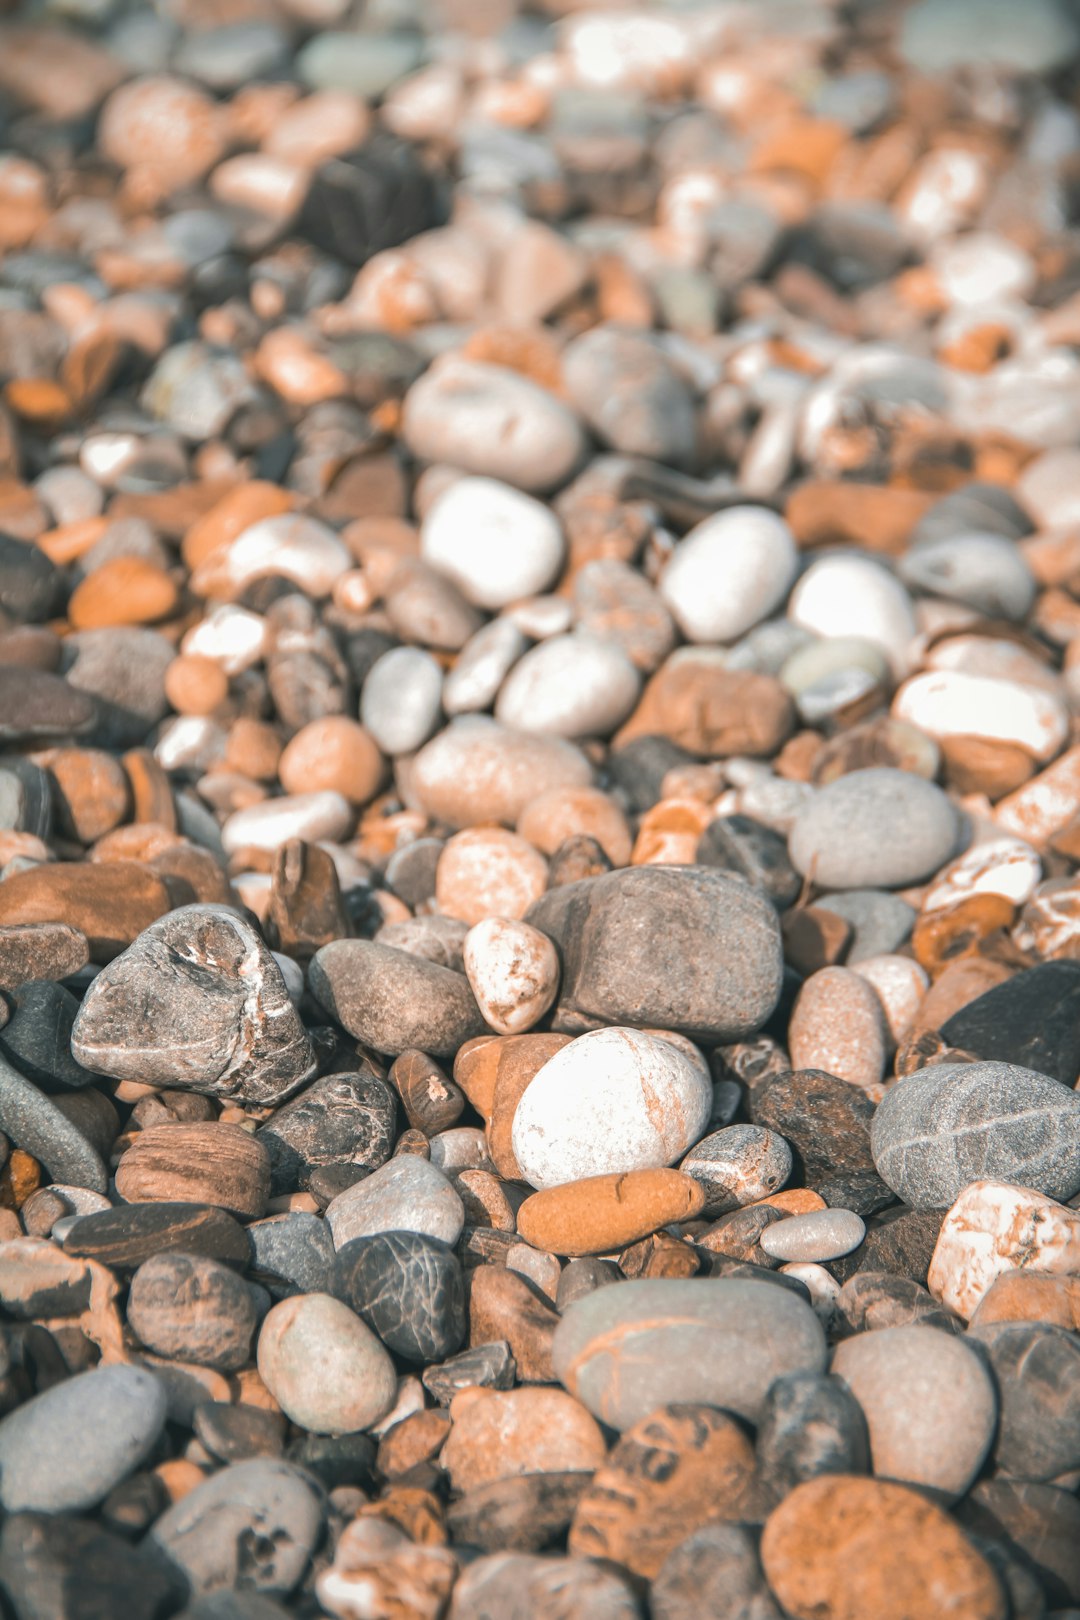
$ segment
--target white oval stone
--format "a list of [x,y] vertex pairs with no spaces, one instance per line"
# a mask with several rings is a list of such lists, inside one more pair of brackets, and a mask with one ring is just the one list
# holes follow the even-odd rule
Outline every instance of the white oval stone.
[[557,952],[549,937],[522,920],[500,918],[487,918],[473,927],[464,941],[463,955],[465,970],[475,998],[485,1021],[502,1035],[521,1034],[534,1026],[553,1003],[558,989],[560,968]]
[[440,719],[443,676],[441,666],[431,654],[418,647],[400,645],[378,658],[365,679],[361,696],[360,719],[383,752],[391,756],[414,752],[432,735]]
[[586,1033],[561,1050],[540,1069],[519,1102],[512,1126],[513,1151],[526,1181],[541,1189],[600,1174],[670,1166],[702,1136],[710,1115],[713,1090],[706,1074],[669,1042],[630,1028],[607,1028]]
[[544,642],[530,650],[512,669],[496,702],[496,719],[508,726],[570,738],[610,735],[628,716],[638,699],[641,676],[618,645],[576,631]]
[[822,1262],[838,1258],[849,1253],[861,1244],[865,1236],[865,1222],[851,1210],[828,1208],[792,1216],[766,1227],[758,1241],[765,1254],[785,1262]]
[[583,456],[586,442],[582,427],[569,408],[540,386],[510,369],[449,354],[435,361],[407,393],[403,414],[402,433],[413,454],[427,461],[444,462],[474,474],[501,479],[528,491],[545,491],[565,481]]
[[299,838],[307,842],[338,841],[352,829],[354,813],[347,799],[337,791],[326,791],[269,799],[232,814],[222,828],[222,844],[227,853],[246,848],[273,850],[290,839]]
[[799,1261],[782,1264],[779,1269],[782,1274],[791,1276],[802,1282],[810,1292],[812,1308],[827,1332],[835,1325],[839,1311],[838,1302],[841,1285],[824,1266],[814,1262]]
[[182,653],[206,657],[218,662],[226,676],[236,675],[262,661],[270,648],[271,640],[270,629],[263,617],[243,608],[232,605],[213,606],[205,617],[185,635],[181,644]]
[[778,515],[760,506],[734,507],[702,521],[680,542],[660,580],[659,592],[687,638],[696,642],[729,642],[737,639],[779,607],[784,601],[797,572],[798,552],[788,525]]
[[852,962],[849,969],[866,981],[876,993],[882,1008],[892,1045],[898,1048],[909,1034],[930,981],[924,969],[912,958],[884,953]]
[[822,558],[811,565],[796,585],[789,600],[788,615],[793,622],[824,637],[849,636],[855,628],[860,636],[882,647],[895,674],[902,675],[908,667],[910,645],[917,631],[911,600],[904,586],[881,564],[859,556],[840,554]]
[[337,578],[353,566],[353,558],[331,527],[303,513],[280,513],[257,521],[204,559],[192,573],[191,586],[196,595],[220,599],[234,599],[256,580],[270,576],[283,576],[313,598],[328,597]]
[[1015,1268],[1058,1275],[1080,1275],[1080,1212],[1030,1188],[983,1179],[967,1186],[947,1212],[941,1227],[929,1270],[928,1287],[932,1295],[965,1319],[969,1320],[996,1277]]
[[486,625],[469,639],[443,683],[443,707],[448,716],[483,711],[492,705],[505,678],[527,649],[528,639],[510,618],[500,617]]
[[892,706],[892,713],[935,738],[970,736],[1017,746],[1044,763],[1055,756],[1066,742],[1071,724],[1065,704],[1048,692],[1012,682],[954,672],[935,672],[917,675],[900,687]]
[[965,305],[980,305],[1012,297],[1024,298],[1033,290],[1038,273],[1029,254],[1002,236],[989,232],[967,232],[935,244],[929,260],[943,294],[950,303]]
[[518,489],[489,477],[467,477],[457,480],[436,499],[424,517],[421,533],[421,554],[426,561],[452,580],[471,603],[494,612],[521,598],[543,592],[559,578],[565,550],[560,524],[549,508]]
[[976,894],[985,893],[1001,895],[1020,908],[1032,896],[1042,877],[1042,862],[1033,848],[1021,839],[1004,836],[976,844],[943,869],[922,900],[923,913],[952,906]]
[[398,1380],[392,1360],[379,1339],[353,1311],[331,1295],[315,1293],[286,1298],[269,1310],[258,1336],[257,1364],[260,1377],[287,1417],[303,1429],[315,1434],[345,1434],[360,1431],[382,1418],[394,1404]]

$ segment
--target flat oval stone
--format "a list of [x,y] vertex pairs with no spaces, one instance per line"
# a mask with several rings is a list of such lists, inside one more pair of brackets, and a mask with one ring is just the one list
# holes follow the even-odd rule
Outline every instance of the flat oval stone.
[[[547,590],[557,580],[565,550],[561,527],[548,506],[493,478],[464,477],[451,484],[425,513],[421,529],[421,555],[456,584],[470,602],[494,612],[514,602]],[[524,652],[525,642],[518,631],[512,643]]]
[[217,1120],[192,1124],[173,1123],[145,1128],[135,1134],[115,1170],[116,1193],[128,1203],[181,1202],[212,1203],[242,1218],[256,1218],[263,1215],[269,1194],[270,1166],[266,1148],[242,1127]]
[[978,1327],[978,1338],[990,1359],[999,1399],[999,1419],[993,1458],[999,1472],[1017,1478],[1050,1482],[1080,1467],[1080,1344],[1075,1333],[1046,1323],[999,1321]]
[[64,1253],[91,1259],[122,1273],[135,1270],[155,1255],[177,1250],[191,1256],[200,1255],[245,1270],[251,1256],[251,1242],[241,1225],[223,1209],[202,1203],[161,1202],[141,1204],[128,1204],[79,1217],[64,1239]]
[[725,873],[701,866],[630,868],[552,889],[529,910],[525,919],[548,935],[559,949],[564,964],[560,1008],[592,1020],[670,1030],[713,1043],[740,1039],[766,1022],[779,998],[782,975],[781,939],[775,909],[766,897]]
[[416,1232],[452,1246],[460,1236],[464,1221],[464,1205],[445,1174],[432,1163],[414,1154],[396,1156],[369,1177],[338,1194],[327,1207],[326,1216],[337,1251],[356,1238],[389,1232]]
[[486,1027],[465,976],[405,951],[363,940],[337,940],[317,951],[309,967],[309,985],[320,1003],[356,1038],[377,1051],[396,1056],[414,1047],[435,1056],[452,1056],[464,1042],[483,1033]]
[[143,932],[135,943],[94,979],[76,1019],[72,1040],[72,1052],[83,1066],[98,1073],[265,1106],[282,1099],[314,1074],[316,1058],[276,962],[254,928],[232,909],[198,904],[177,909]]
[[241,1580],[246,1588],[285,1596],[298,1586],[322,1532],[325,1515],[324,1497],[309,1472],[281,1461],[262,1459],[235,1464],[215,1473],[167,1509],[150,1530],[150,1541],[187,1576],[194,1596],[236,1587]]
[[350,1240],[340,1248],[337,1258],[335,1292],[362,1318],[388,1349],[410,1361],[429,1363],[443,1360],[461,1348],[466,1336],[465,1295],[461,1265],[452,1249],[430,1237],[413,1231],[390,1231]]
[[850,772],[821,790],[798,816],[790,833],[789,850],[796,869],[821,887],[841,889],[901,888],[923,881],[938,871],[955,853],[961,829],[957,812],[939,787],[908,772],[885,767]]
[[164,1426],[167,1406],[165,1387],[150,1371],[136,1366],[110,1364],[68,1379],[21,1405],[0,1422],[0,1501],[7,1512],[79,1513],[95,1506],[119,1483],[136,1470],[152,1450]]
[[947,1208],[970,1184],[984,1178],[1015,1182],[1065,1202],[1080,1189],[1080,1157],[1076,1150],[1080,1121],[1080,1096],[1045,1075],[1011,1065],[991,1062],[959,1065],[933,1065],[905,1077],[889,1089],[874,1116],[871,1139],[877,1172],[911,1208]]
[[696,438],[694,399],[688,384],[651,334],[600,325],[572,340],[562,356],[563,376],[570,396],[601,440],[619,452],[681,464],[692,454]]
[[1034,576],[1018,546],[1000,534],[967,533],[926,541],[912,546],[900,560],[898,571],[907,586],[928,594],[964,603],[988,617],[1023,621],[1030,610],[1037,590]]
[[518,1235],[535,1248],[562,1256],[578,1256],[609,1252],[629,1245],[671,1223],[693,1219],[704,1207],[704,1189],[688,1175],[671,1169],[645,1169],[572,1181],[531,1195],[517,1210]]
[[762,1486],[776,1501],[783,1498],[797,1485],[826,1474],[861,1474],[870,1472],[870,1451],[866,1420],[859,1403],[838,1377],[803,1371],[775,1379],[764,1402],[757,1433],[757,1456]]
[[127,1310],[128,1322],[143,1345],[158,1356],[234,1372],[246,1364],[256,1323],[256,1307],[253,1292],[235,1271],[208,1257],[171,1252],[153,1256],[138,1267],[130,1283]]
[[94,726],[98,711],[92,694],[80,690],[58,675],[17,664],[0,666],[0,741],[33,740],[84,734]]
[[824,637],[847,635],[856,627],[860,636],[879,645],[886,654],[896,676],[904,674],[916,628],[911,600],[902,583],[879,562],[860,555],[839,553],[813,562],[796,584],[789,601],[788,616],[797,624]]
[[783,1262],[804,1261],[827,1261],[849,1253],[862,1243],[866,1230],[864,1221],[851,1210],[833,1208],[794,1216],[776,1223],[763,1232],[759,1241],[765,1253]]
[[690,641],[710,643],[735,641],[784,603],[797,569],[797,548],[787,523],[765,507],[737,506],[708,518],[694,528],[681,540],[660,579],[659,591],[685,635]]
[[392,756],[414,752],[429,739],[440,719],[443,676],[441,667],[432,655],[421,648],[402,646],[391,649],[376,661],[365,679],[361,698],[360,717],[364,726],[384,753]]
[[320,1434],[354,1433],[380,1421],[392,1407],[397,1393],[397,1379],[391,1359],[375,1335],[347,1305],[327,1294],[300,1294],[279,1302],[267,1314],[258,1336],[257,1363],[260,1376],[286,1415],[301,1428]]
[[631,713],[640,692],[640,675],[618,644],[576,630],[566,635],[550,637],[526,652],[510,671],[498,695],[495,710],[497,721],[511,727],[575,739],[609,736]]
[[467,715],[453,722],[422,748],[408,770],[407,797],[430,816],[457,829],[492,822],[514,827],[526,805],[540,793],[558,788],[578,788],[590,786],[594,772],[584,754],[568,740],[515,730],[483,715]]
[[635,1029],[600,1029],[584,1035],[551,1057],[529,1084],[516,1108],[512,1129],[513,1154],[524,1178],[536,1188],[548,1188],[589,1176],[660,1168],[674,1163],[703,1132],[711,1110],[712,1090],[708,1073],[669,1042]]
[[670,1399],[690,1400],[724,1408],[757,1423],[767,1390],[777,1377],[797,1371],[824,1372],[826,1357],[824,1334],[810,1306],[789,1289],[741,1279],[648,1279],[597,1290],[568,1307],[555,1334],[553,1357],[558,1378],[604,1422],[623,1431]]
[[831,1073],[875,1096],[884,1074],[886,1061],[886,1026],[883,1008],[873,987],[853,971],[841,966],[826,966],[811,974],[802,985],[792,1011],[787,1037],[793,1066],[799,1070],[820,1070]]
[[165,879],[157,872],[132,860],[111,862],[49,863],[11,874],[0,885],[0,925],[64,922],[80,930],[88,940],[92,961],[109,962],[132,943],[139,934],[172,908],[172,897]]
[[925,1614],[964,1616],[964,1620],[1006,1620],[1009,1610],[1005,1593],[989,1562],[974,1549],[949,1515],[917,1492],[897,1484],[846,1476],[826,1476],[798,1485],[773,1512],[765,1526],[761,1544],[762,1561],[769,1584],[786,1614],[813,1620],[909,1620]]
[[352,807],[341,793],[330,790],[270,798],[229,816],[221,832],[222,843],[228,854],[243,849],[276,850],[291,839],[298,838],[313,843],[325,840],[332,842],[342,839],[350,831],[354,819]]
[[792,1152],[783,1137],[761,1125],[735,1124],[711,1133],[696,1144],[680,1163],[678,1168],[701,1185],[705,1196],[704,1212],[711,1217],[756,1202],[783,1188],[792,1171]]
[[959,1498],[975,1478],[992,1444],[997,1420],[997,1400],[993,1382],[980,1356],[960,1337],[918,1324],[866,1332],[840,1342],[833,1356],[832,1372],[845,1382],[866,1414],[874,1475],[889,1478]]

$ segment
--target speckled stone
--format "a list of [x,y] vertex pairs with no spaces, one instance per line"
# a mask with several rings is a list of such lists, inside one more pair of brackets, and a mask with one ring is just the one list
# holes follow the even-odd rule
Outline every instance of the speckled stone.
[[873,1118],[872,1145],[877,1171],[908,1205],[919,1208],[946,1208],[970,1183],[986,1178],[1011,1181],[1064,1201],[1080,1190],[1080,1157],[1075,1150],[1080,1123],[1080,1097],[1046,1076],[1007,1064],[989,1062],[958,1065],[934,1065],[909,1075],[890,1088]]
[[391,1231],[350,1240],[338,1251],[335,1290],[393,1352],[410,1361],[429,1363],[443,1360],[462,1346],[466,1333],[464,1282],[460,1264],[452,1249],[430,1237],[412,1231]]
[[828,1261],[849,1253],[862,1243],[866,1231],[864,1221],[850,1210],[832,1208],[793,1216],[777,1223],[762,1233],[760,1243],[765,1253],[784,1262],[807,1261]]
[[757,1432],[757,1459],[763,1488],[776,1501],[798,1485],[825,1474],[857,1475],[870,1472],[870,1449],[865,1417],[859,1403],[840,1379],[823,1373],[801,1372],[778,1377],[771,1386],[763,1405]]
[[908,772],[883,767],[851,772],[821,790],[796,819],[789,840],[790,857],[798,871],[825,889],[903,888],[932,876],[956,853],[961,833],[958,813],[939,787]]
[[333,1289],[335,1254],[332,1236],[325,1220],[305,1211],[295,1211],[254,1222],[245,1230],[251,1250],[250,1277],[263,1286],[275,1300],[299,1293],[330,1293]]
[[830,1074],[818,1070],[785,1071],[768,1078],[754,1092],[749,1107],[754,1120],[786,1139],[797,1164],[803,1168],[809,1185],[814,1186],[830,1175],[873,1171],[869,1131],[875,1110],[869,1098],[858,1088]]
[[234,1372],[246,1364],[257,1317],[254,1294],[234,1270],[207,1257],[164,1252],[145,1261],[131,1278],[127,1309],[128,1322],[145,1348],[163,1357]]
[[260,1376],[286,1415],[301,1428],[320,1434],[343,1434],[365,1429],[385,1417],[395,1401],[397,1382],[393,1364],[379,1340],[347,1305],[326,1294],[305,1294],[285,1299],[271,1308],[260,1329],[256,1359]]
[[394,1056],[415,1047],[436,1056],[452,1056],[465,1041],[485,1032],[484,1022],[465,976],[410,953],[364,940],[338,940],[318,950],[309,967],[309,981],[316,998],[351,1034],[375,1050]]
[[791,1151],[783,1137],[761,1125],[735,1124],[711,1133],[700,1140],[680,1162],[679,1168],[701,1184],[705,1193],[704,1214],[712,1216],[755,1202],[779,1190],[788,1180],[792,1167]]

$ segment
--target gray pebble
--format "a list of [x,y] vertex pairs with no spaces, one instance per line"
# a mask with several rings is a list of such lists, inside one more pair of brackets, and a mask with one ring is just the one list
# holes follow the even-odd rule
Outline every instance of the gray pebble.
[[394,1056],[414,1047],[436,1057],[453,1055],[466,1040],[485,1032],[486,1027],[465,976],[405,951],[362,940],[337,940],[318,951],[309,965],[309,984],[317,1000],[356,1038],[377,1051]]
[[902,558],[897,571],[910,588],[964,604],[990,617],[1022,621],[1030,611],[1037,589],[1033,573],[1016,545],[1003,536],[982,533],[958,535],[913,546]]
[[327,1207],[326,1217],[337,1251],[354,1238],[378,1233],[398,1231],[422,1233],[452,1246],[460,1235],[464,1222],[464,1205],[444,1173],[419,1155],[409,1154],[394,1158],[371,1176],[339,1193]]
[[906,771],[883,767],[850,772],[819,791],[797,818],[790,834],[789,850],[796,869],[821,887],[838,889],[899,888],[919,883],[937,872],[957,851],[961,828],[959,815],[941,788]]
[[797,1372],[775,1379],[762,1406],[757,1435],[757,1461],[762,1484],[773,1499],[778,1501],[796,1486],[825,1474],[862,1474],[870,1471],[869,1439],[862,1408],[840,1379],[818,1372]]
[[784,1138],[762,1126],[750,1124],[735,1124],[713,1132],[701,1140],[680,1162],[678,1168],[702,1185],[706,1194],[704,1214],[711,1216],[754,1203],[783,1187],[792,1171],[792,1152]]
[[365,681],[361,698],[360,719],[381,749],[390,756],[415,752],[432,735],[440,718],[443,671],[433,656],[420,648],[402,646],[389,651],[376,661]]
[[331,1232],[325,1220],[309,1212],[295,1211],[251,1223],[246,1229],[252,1245],[251,1276],[265,1287],[275,1300],[298,1293],[332,1292],[335,1251]]
[[759,1241],[765,1254],[784,1262],[809,1261],[823,1262],[848,1254],[860,1245],[865,1235],[865,1223],[856,1213],[845,1209],[827,1209],[794,1216],[775,1223],[763,1232]]
[[0,1056],[0,1128],[14,1144],[29,1153],[43,1165],[51,1180],[80,1187],[102,1194],[107,1192],[108,1172],[101,1156],[81,1129],[64,1115],[55,1103]]
[[820,898],[815,904],[842,917],[852,925],[854,934],[844,959],[847,967],[877,955],[894,953],[910,937],[917,915],[915,908],[898,896],[886,890],[868,889],[853,889]]

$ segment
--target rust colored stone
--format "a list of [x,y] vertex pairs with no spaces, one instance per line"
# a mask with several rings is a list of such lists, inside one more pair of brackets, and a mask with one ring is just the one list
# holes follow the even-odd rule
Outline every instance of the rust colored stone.
[[479,1265],[468,1278],[469,1300],[470,1346],[483,1345],[500,1339],[508,1342],[522,1383],[546,1383],[556,1381],[551,1359],[551,1345],[560,1318],[553,1308],[536,1293],[520,1275],[493,1265]]
[[534,1247],[570,1257],[604,1253],[626,1246],[670,1224],[694,1218],[704,1208],[705,1196],[702,1185],[680,1171],[668,1169],[645,1169],[618,1175],[601,1175],[538,1192],[526,1199],[518,1213],[518,1233]]
[[793,731],[795,718],[794,703],[784,687],[772,676],[726,669],[710,654],[687,650],[672,657],[648,682],[636,709],[614,739],[615,749],[640,736],[664,735],[699,757],[721,757],[733,755],[765,756],[774,754]]
[[87,935],[93,962],[105,963],[125,949],[143,930],[183,900],[175,900],[163,876],[133,861],[125,860],[102,864],[50,864],[16,874],[0,885],[0,924],[66,922]]

